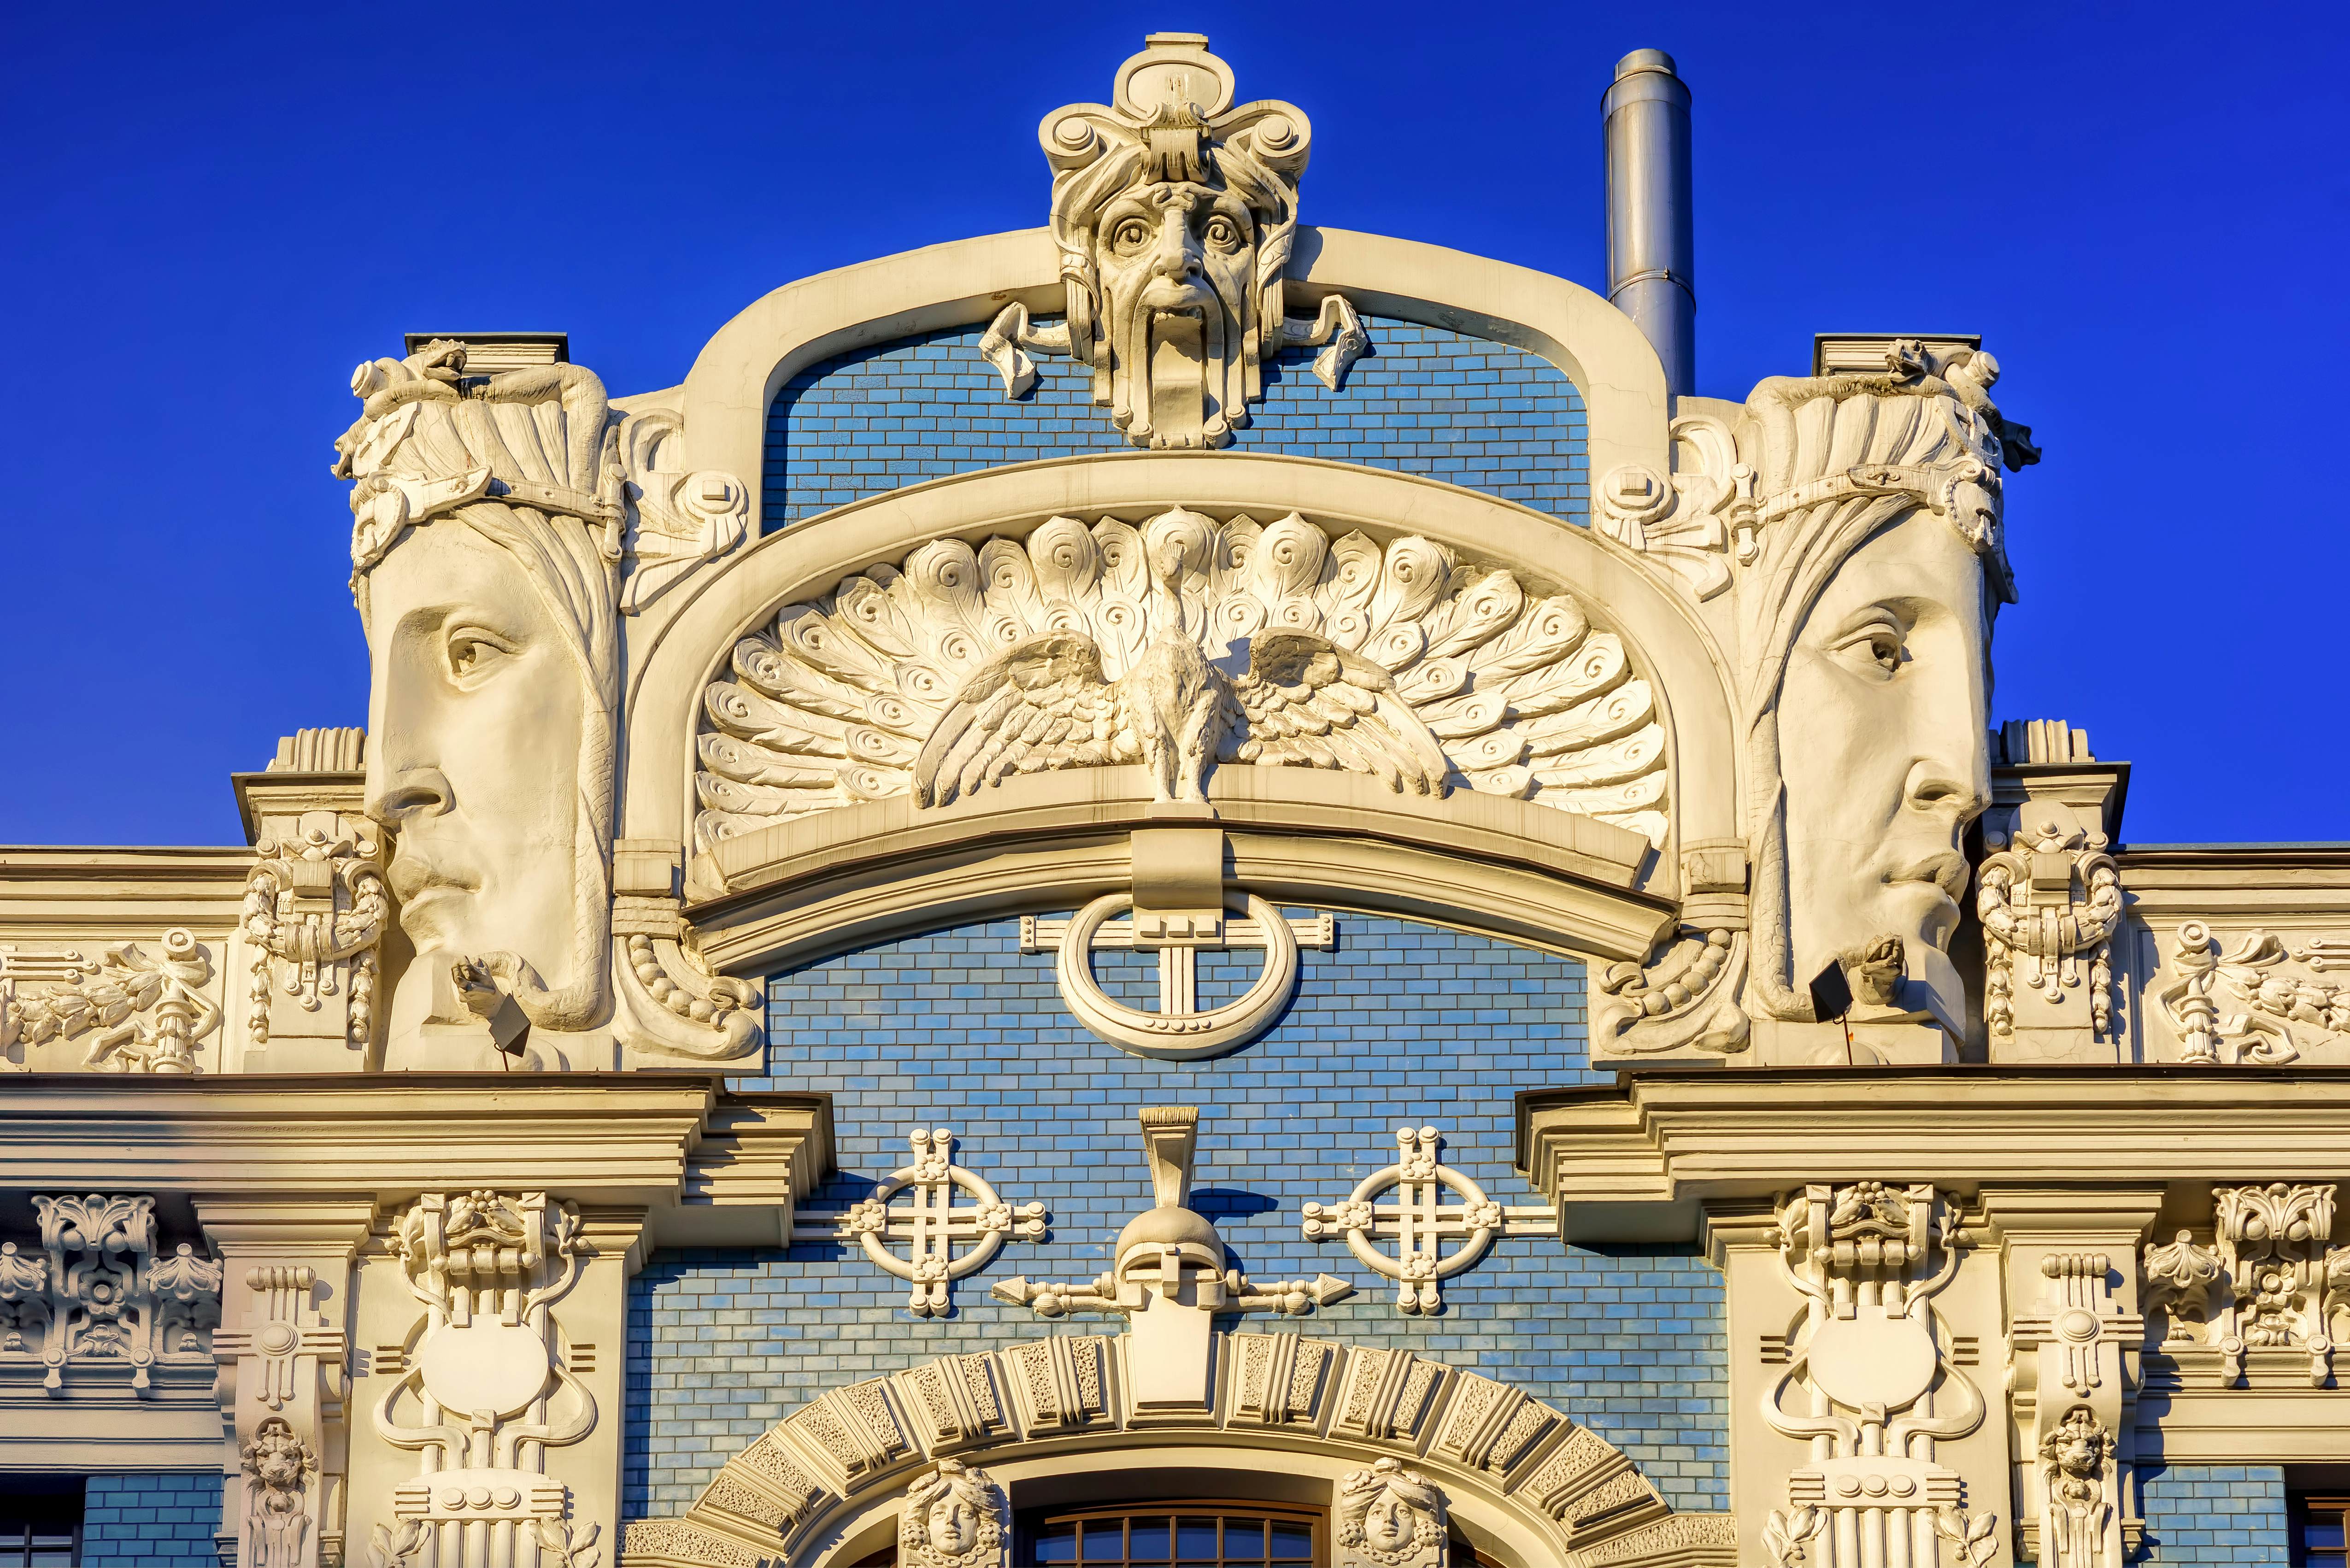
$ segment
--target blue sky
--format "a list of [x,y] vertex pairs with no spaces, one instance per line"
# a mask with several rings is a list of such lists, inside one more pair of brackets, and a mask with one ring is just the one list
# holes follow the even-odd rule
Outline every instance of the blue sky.
[[1666,47],[1695,91],[1700,390],[1737,398],[1763,375],[1804,372],[1816,329],[1979,330],[2006,368],[1998,396],[2049,455],[2010,485],[2009,519],[2024,599],[1999,625],[1997,713],[2085,724],[2101,756],[2133,760],[2131,840],[2350,839],[2350,679],[2343,656],[2350,557],[2340,383],[2350,336],[2342,252],[2350,234],[2350,27],[2337,6],[1391,5],[406,5],[53,6],[11,18],[0,267],[16,349],[0,396],[12,469],[0,512],[0,843],[207,843],[239,838],[226,774],[262,765],[283,732],[365,720],[365,651],[346,591],[348,514],[327,464],[351,411],[347,372],[416,327],[559,328],[618,392],[675,383],[709,334],[758,295],[793,277],[923,244],[1041,223],[1047,186],[1033,129],[1045,109],[1106,91],[1109,70],[1153,27],[1206,30],[1251,95],[1290,98],[1315,118],[1306,220],[1443,243],[1599,285],[1604,265],[1597,100],[1621,52]]

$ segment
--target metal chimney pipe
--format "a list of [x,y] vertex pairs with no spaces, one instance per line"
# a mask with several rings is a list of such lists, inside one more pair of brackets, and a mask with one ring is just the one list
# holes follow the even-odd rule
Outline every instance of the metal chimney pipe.
[[1693,234],[1689,89],[1677,75],[1672,58],[1661,49],[1639,49],[1625,56],[1616,66],[1615,80],[1603,98],[1608,236],[1608,298],[1648,336],[1662,362],[1669,391],[1676,397],[1695,391]]

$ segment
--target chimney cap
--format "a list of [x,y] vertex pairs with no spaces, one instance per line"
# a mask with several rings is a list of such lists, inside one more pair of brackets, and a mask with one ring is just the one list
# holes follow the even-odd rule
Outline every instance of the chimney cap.
[[1657,47],[1633,50],[1619,59],[1615,67],[1615,78],[1620,80],[1631,75],[1652,71],[1667,75],[1677,75],[1676,66],[1671,55]]

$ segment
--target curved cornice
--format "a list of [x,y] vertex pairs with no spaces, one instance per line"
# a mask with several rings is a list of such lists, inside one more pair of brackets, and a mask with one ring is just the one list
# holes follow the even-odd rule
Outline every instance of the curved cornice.
[[[744,972],[799,965],[848,949],[963,922],[1067,908],[1131,885],[1130,833],[1164,823],[1140,766],[1063,771],[1015,778],[939,811],[919,809],[905,796],[793,819],[720,845],[714,857],[729,890],[690,909],[709,962]],[[1639,834],[1523,801],[1461,791],[1440,802],[1397,795],[1364,775],[1303,770],[1231,767],[1211,776],[1211,794],[1238,883],[1264,898],[1415,919],[1587,958],[1638,960],[1672,923],[1670,902],[1633,889],[1651,851]]]
[[[750,490],[752,517],[760,517],[767,410],[783,384],[806,366],[841,352],[919,333],[985,321],[1014,299],[1038,312],[1057,312],[1064,304],[1058,254],[1048,230],[1041,227],[934,245],[828,272],[778,287],[740,312],[703,346],[682,388],[689,467],[721,469],[740,476]],[[1588,472],[1596,477],[1626,462],[1669,472],[1668,395],[1660,362],[1638,327],[1594,292],[1555,275],[1439,246],[1351,231],[1302,227],[1287,275],[1302,300],[1336,290],[1370,313],[1457,329],[1527,348],[1556,366],[1581,390],[1586,406]]]

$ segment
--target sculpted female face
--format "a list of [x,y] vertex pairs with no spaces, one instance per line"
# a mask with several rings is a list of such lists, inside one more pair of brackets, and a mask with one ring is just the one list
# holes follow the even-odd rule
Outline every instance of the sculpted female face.
[[1840,568],[1803,625],[1787,663],[1778,711],[1781,770],[1784,782],[1793,980],[1799,990],[1827,963],[1887,932],[1903,938],[1911,978],[1927,983],[1906,988],[1901,1005],[1932,1009],[1954,1028],[1963,1022],[1963,989],[1945,955],[1970,875],[1960,846],[1967,826],[1987,805],[1987,617],[1981,560],[1947,521],[1921,509],[1866,542]]
[[954,1490],[931,1506],[926,1522],[929,1542],[939,1552],[949,1556],[959,1556],[969,1551],[976,1542],[979,1532],[979,1515],[972,1501]]
[[368,815],[397,832],[389,879],[400,901],[400,921],[419,952],[466,957],[509,950],[531,964],[551,988],[573,981],[576,834],[586,696],[568,632],[557,624],[513,556],[452,517],[411,531],[369,573],[368,632],[372,656]]
[[1362,1521],[1363,1542],[1374,1551],[1396,1552],[1410,1544],[1414,1536],[1415,1521],[1410,1509],[1391,1487],[1383,1490],[1368,1505]]

